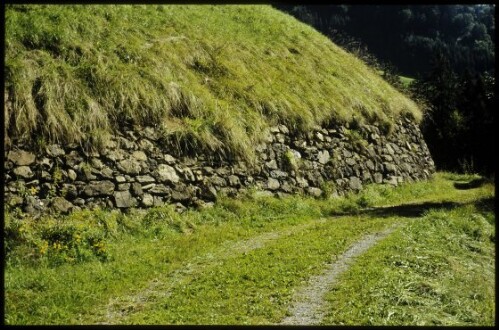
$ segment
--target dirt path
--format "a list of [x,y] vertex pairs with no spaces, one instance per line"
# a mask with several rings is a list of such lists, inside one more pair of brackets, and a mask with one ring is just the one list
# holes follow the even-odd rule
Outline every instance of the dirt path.
[[298,290],[294,298],[295,303],[291,311],[292,315],[287,317],[281,321],[280,325],[315,325],[320,323],[324,315],[321,309],[324,304],[324,296],[335,283],[338,277],[349,268],[355,258],[366,251],[380,240],[384,238],[397,228],[397,226],[393,226],[378,233],[366,235],[352,246],[333,263],[329,265],[323,274],[311,277],[307,285]]
[[217,250],[212,253],[205,254],[192,259],[182,267],[161,278],[155,278],[149,282],[147,286],[139,292],[131,295],[116,298],[112,298],[104,308],[105,312],[98,324],[119,324],[121,319],[129,315],[142,310],[149,301],[161,297],[167,297],[171,294],[171,290],[194,275],[202,273],[208,268],[220,265],[226,260],[240,256],[240,255],[263,247],[270,242],[303,230],[313,225],[324,223],[327,219],[318,219],[307,223],[276,231],[264,233],[244,240],[233,242],[234,241],[226,242]]

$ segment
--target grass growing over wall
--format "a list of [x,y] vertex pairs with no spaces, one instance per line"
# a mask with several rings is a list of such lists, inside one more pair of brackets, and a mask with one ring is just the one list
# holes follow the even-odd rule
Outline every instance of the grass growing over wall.
[[8,5],[6,9],[6,52],[5,69],[6,93],[12,106],[5,107],[5,130],[7,139],[33,140],[41,144],[49,142],[76,142],[85,145],[100,146],[107,136],[124,125],[157,126],[166,138],[183,150],[208,151],[252,158],[254,144],[263,138],[265,129],[271,124],[284,123],[297,130],[306,130],[312,126],[333,120],[339,122],[361,121],[390,123],[403,112],[419,120],[422,114],[414,103],[394,89],[358,59],[342,50],[312,28],[268,6],[142,5]]

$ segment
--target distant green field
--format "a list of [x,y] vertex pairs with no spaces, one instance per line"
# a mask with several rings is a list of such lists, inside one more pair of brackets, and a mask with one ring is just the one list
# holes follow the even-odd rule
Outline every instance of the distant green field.
[[407,87],[415,80],[414,78],[403,76],[399,76],[399,78],[402,84]]
[[155,126],[180,146],[190,145],[196,151],[221,152],[252,159],[254,144],[264,138],[264,131],[272,124],[283,123],[296,130],[306,130],[316,124],[353,121],[390,124],[401,114],[406,113],[419,120],[422,115],[416,104],[390,86],[360,60],[342,50],[314,29],[269,6],[145,5],[8,5],[6,9],[5,91],[12,106],[7,108],[5,119],[6,140],[19,139],[40,144],[51,142],[87,142],[98,147],[114,131],[126,125]]
[[[408,77],[400,75],[398,77],[400,82],[404,85],[402,86],[408,87],[415,79],[411,77]],[[383,76],[384,72],[383,70],[376,70],[377,73],[381,76]]]

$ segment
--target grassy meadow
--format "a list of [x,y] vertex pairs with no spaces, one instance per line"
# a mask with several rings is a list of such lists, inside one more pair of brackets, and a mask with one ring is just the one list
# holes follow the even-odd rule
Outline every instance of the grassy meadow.
[[394,232],[359,258],[325,297],[323,324],[390,325],[493,325],[495,321],[495,218],[493,206],[494,185],[487,182],[476,188],[463,189],[455,183],[469,181],[478,177],[438,173],[431,180],[392,187],[383,185],[369,186],[360,193],[338,198],[319,199],[297,196],[281,199],[255,196],[252,192],[240,199],[222,199],[212,208],[176,213],[169,206],[145,211],[135,210],[126,214],[106,210],[82,211],[58,218],[31,219],[13,211],[6,212],[4,230],[7,253],[5,273],[5,316],[8,324],[276,324],[289,314],[294,292],[312,276],[320,273],[327,263],[365,235],[398,225]]

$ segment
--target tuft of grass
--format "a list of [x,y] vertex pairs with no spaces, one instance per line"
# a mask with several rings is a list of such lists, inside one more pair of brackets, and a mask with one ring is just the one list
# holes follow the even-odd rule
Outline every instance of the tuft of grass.
[[300,167],[300,161],[291,150],[287,150],[284,154],[282,160],[284,165],[287,170],[292,171],[298,171]]
[[124,125],[157,126],[165,138],[180,150],[194,153],[211,152],[250,159],[254,156],[253,145],[263,139],[263,132],[271,125],[282,123],[296,130],[304,131],[315,125],[333,121],[346,122],[356,120],[382,124],[391,123],[402,114],[421,120],[421,113],[415,103],[397,91],[360,60],[344,51],[312,28],[268,6],[142,5],[8,5],[6,9],[6,26],[5,91],[12,106],[5,107],[5,123],[6,141],[26,141],[42,139],[46,142],[76,142],[86,146],[98,147],[115,131]]
[[23,219],[18,217],[15,212],[6,211],[4,227],[5,245],[5,252],[10,263],[29,265],[34,267],[43,265],[53,267],[62,264],[73,264],[86,262],[95,259],[105,261],[110,257],[107,250],[108,243],[121,231],[126,231],[134,227],[119,211],[89,210],[83,210],[61,218],[54,218],[47,216],[40,219],[35,219],[28,217]]

